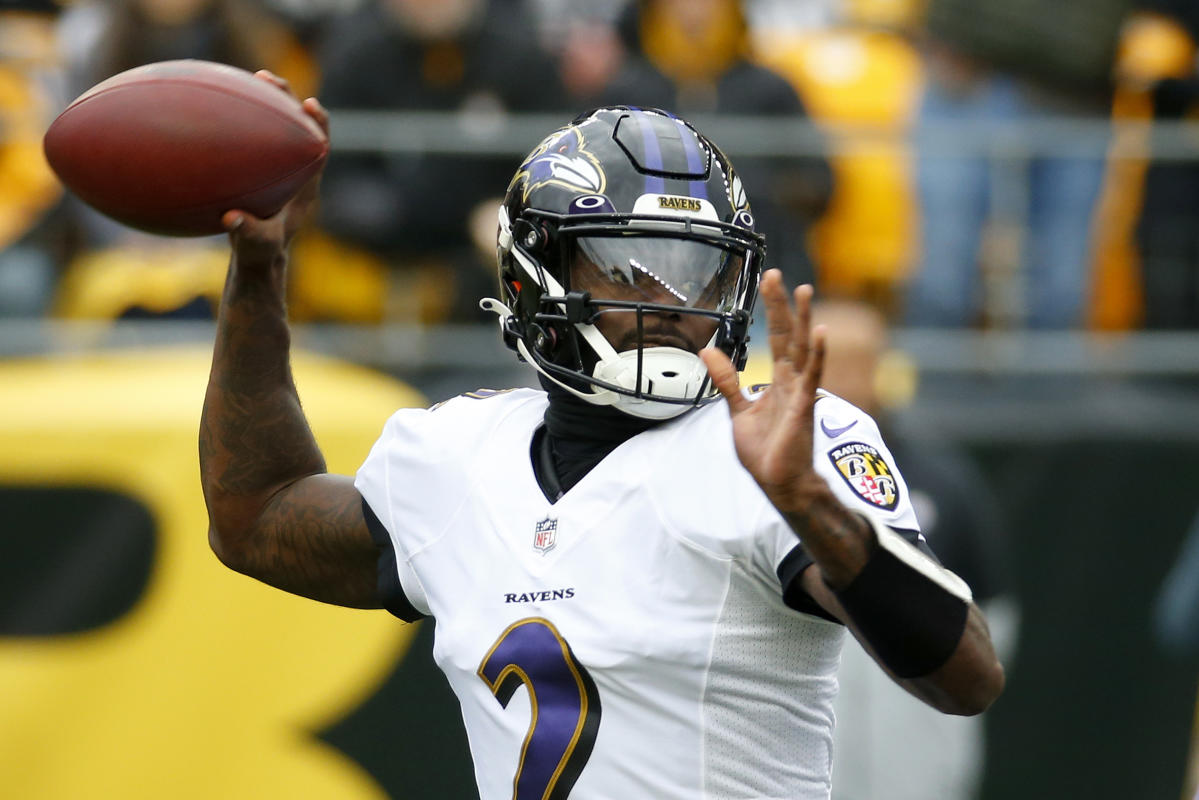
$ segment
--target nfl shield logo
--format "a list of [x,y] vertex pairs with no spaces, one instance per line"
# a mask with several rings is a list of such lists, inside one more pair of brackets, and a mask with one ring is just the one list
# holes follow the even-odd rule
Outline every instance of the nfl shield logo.
[[553,548],[556,544],[557,520],[548,517],[536,524],[533,543],[534,549],[544,554]]

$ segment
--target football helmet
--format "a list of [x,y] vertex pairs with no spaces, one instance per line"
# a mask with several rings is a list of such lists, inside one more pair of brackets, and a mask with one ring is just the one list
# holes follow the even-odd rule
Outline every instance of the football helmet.
[[548,378],[586,401],[647,419],[667,419],[718,397],[697,351],[706,345],[722,349],[739,370],[744,367],[750,319],[765,251],[764,238],[754,231],[754,221],[741,182],[725,155],[689,123],[664,110],[612,107],[589,111],[545,138],[524,160],[510,184],[499,212],[497,247],[501,299],[483,299],[482,307],[498,314],[506,344]]

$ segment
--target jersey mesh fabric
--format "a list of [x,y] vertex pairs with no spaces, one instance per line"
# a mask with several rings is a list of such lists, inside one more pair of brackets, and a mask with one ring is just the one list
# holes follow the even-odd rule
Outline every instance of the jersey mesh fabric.
[[823,800],[829,797],[832,756],[832,702],[837,690],[836,672],[845,629],[836,624],[790,610],[760,582],[735,575],[717,624],[710,669],[703,700],[704,776],[705,797],[717,800]]

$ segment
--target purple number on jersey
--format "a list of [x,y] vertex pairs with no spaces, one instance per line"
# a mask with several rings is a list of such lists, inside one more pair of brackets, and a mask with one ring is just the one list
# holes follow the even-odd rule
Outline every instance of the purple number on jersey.
[[532,718],[523,745],[514,780],[513,800],[565,800],[590,756],[600,722],[601,708],[597,689],[592,679],[553,624],[543,618],[528,618],[513,623],[499,637],[488,652],[477,672],[487,685],[505,709],[516,690],[523,684],[529,693]]

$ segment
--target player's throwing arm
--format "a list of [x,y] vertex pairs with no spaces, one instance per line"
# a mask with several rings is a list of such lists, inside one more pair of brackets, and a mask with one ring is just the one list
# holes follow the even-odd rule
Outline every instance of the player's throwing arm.
[[[349,477],[326,474],[325,463],[301,409],[288,360],[290,337],[284,301],[287,246],[312,209],[319,172],[274,216],[261,220],[243,209],[229,209],[222,218],[230,233],[232,256],[218,318],[213,364],[203,409],[199,444],[202,483],[210,517],[210,542],[219,559],[232,568],[283,589],[323,601],[358,607],[378,607],[375,584],[377,554],[363,517],[362,500]],[[315,99],[309,98],[302,107],[327,136],[328,115]],[[257,76],[286,93],[286,82],[262,71]]]

